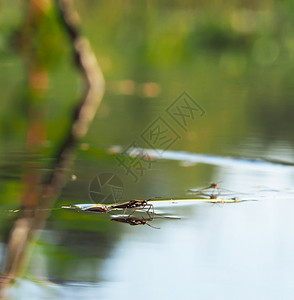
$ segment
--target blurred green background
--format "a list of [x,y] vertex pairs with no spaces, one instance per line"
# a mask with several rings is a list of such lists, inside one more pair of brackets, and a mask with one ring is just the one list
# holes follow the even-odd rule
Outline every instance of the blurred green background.
[[[176,148],[200,152],[231,152],[233,146],[255,135],[259,136],[261,144],[277,139],[285,138],[291,142],[293,103],[292,65],[293,61],[293,1],[241,1],[213,2],[175,1],[170,2],[142,1],[74,1],[80,15],[83,33],[90,41],[100,63],[107,82],[107,93],[87,139],[93,146],[107,146],[114,143],[124,145],[134,138],[182,92],[186,91],[203,106],[207,113],[188,133],[182,133],[181,144],[177,144]],[[69,111],[77,100],[81,91],[77,72],[71,63],[68,41],[57,22],[54,10],[50,10],[37,31],[38,36],[34,41],[34,49],[39,61],[49,72],[49,88],[40,104],[45,113],[47,139],[54,144],[61,138],[68,121]],[[1,137],[2,151],[15,147],[20,148],[23,143],[26,130],[27,117],[25,113],[26,101],[26,77],[23,60],[10,38],[22,23],[25,5],[18,1],[1,1],[1,85],[2,94],[1,111]]]

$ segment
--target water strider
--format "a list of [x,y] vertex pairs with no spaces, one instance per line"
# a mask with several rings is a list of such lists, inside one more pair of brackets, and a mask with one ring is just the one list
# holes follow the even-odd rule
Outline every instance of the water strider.
[[150,218],[150,211],[151,209],[151,213],[154,217],[154,208],[153,204],[148,203],[149,200],[140,200],[134,199],[129,201],[113,205],[109,206],[113,209],[124,209],[124,214],[127,209],[135,209],[129,214],[129,218],[136,210],[144,209],[147,208],[146,212]]
[[[214,182],[209,185],[209,186],[198,189],[191,189],[187,190],[191,193],[196,194],[201,194],[206,195],[205,191],[206,192],[211,191],[210,197],[211,196],[219,196],[223,190],[223,192],[233,193],[233,191],[219,187],[219,184]],[[216,190],[217,194],[214,193]]]

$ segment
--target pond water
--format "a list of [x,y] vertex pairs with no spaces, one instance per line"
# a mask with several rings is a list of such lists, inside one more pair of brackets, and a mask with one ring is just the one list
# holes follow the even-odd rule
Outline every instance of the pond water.
[[[107,87],[105,96],[88,134],[77,146],[74,162],[68,173],[68,181],[55,203],[44,228],[33,243],[29,263],[25,272],[6,292],[8,299],[127,299],[132,298],[147,299],[293,299],[294,237],[291,233],[294,223],[292,215],[294,167],[293,134],[294,95],[292,6],[286,1],[282,4],[267,2],[259,6],[241,8],[230,2],[224,7],[218,7],[218,14],[207,4],[193,4],[179,1],[172,4],[140,4],[131,2],[125,6],[109,1],[75,3],[81,17],[83,29],[91,42],[106,77]],[[78,75],[71,63],[67,41],[63,41],[57,52],[61,57],[57,64],[54,59],[46,66],[50,83],[47,91],[37,103],[30,99],[26,85],[26,72],[21,55],[11,50],[6,40],[19,23],[10,21],[4,31],[0,53],[2,101],[1,107],[0,148],[1,263],[3,267],[7,233],[15,216],[10,210],[18,207],[20,197],[25,188],[22,177],[25,172],[32,169],[47,175],[49,165],[69,123],[69,115],[82,90]],[[144,225],[136,226],[110,221],[110,214],[97,214],[61,208],[77,204],[124,202],[131,199],[151,199],[157,213],[171,218],[156,217],[149,224],[160,229]],[[229,203],[206,203],[201,201],[160,204],[159,198],[167,199],[200,197],[188,193],[188,189],[197,189],[208,186],[213,182],[231,191],[230,196],[249,201]],[[31,154],[26,147],[26,133],[32,119],[28,118],[30,108],[37,109],[43,118],[37,118],[46,135],[40,150]],[[102,174],[111,174],[119,178],[119,196],[115,195],[113,201],[94,198],[92,182]],[[15,13],[7,6],[2,14],[7,20],[19,13],[18,1],[13,1]],[[137,150],[143,157],[136,161],[134,146],[146,150]],[[227,198],[222,189],[218,198]],[[113,190],[105,187],[103,194]],[[113,5],[117,5],[117,11],[113,11]],[[247,18],[253,21],[250,27]]]

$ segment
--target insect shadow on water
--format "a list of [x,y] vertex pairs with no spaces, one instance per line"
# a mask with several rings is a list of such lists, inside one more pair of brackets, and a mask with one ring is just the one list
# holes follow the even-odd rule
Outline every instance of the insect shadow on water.
[[148,223],[149,222],[153,220],[153,216],[152,218],[143,218],[145,217],[140,218],[136,217],[132,217],[128,216],[129,217],[122,216],[118,216],[120,217],[113,217],[112,216],[111,221],[121,222],[119,223],[124,223],[128,224],[132,226],[141,225],[147,225],[152,228],[156,229],[160,229],[160,228],[153,226]]
[[224,198],[217,198],[217,196],[215,195],[211,195],[209,199],[211,201],[207,202],[210,203],[214,205],[217,204],[229,204],[245,202],[255,201],[259,201],[255,199],[239,199],[238,197]]
[[208,202],[212,204],[212,205],[216,205],[220,206],[220,204],[224,204],[227,203],[228,199],[220,198],[218,198],[218,195],[211,195],[209,199],[212,201]]

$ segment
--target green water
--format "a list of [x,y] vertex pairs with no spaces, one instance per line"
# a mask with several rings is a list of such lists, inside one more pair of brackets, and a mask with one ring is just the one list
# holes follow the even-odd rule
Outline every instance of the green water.
[[[32,255],[26,273],[7,291],[9,299],[76,299],[83,297],[90,299],[128,299],[132,296],[142,299],[260,299],[293,299],[293,286],[291,280],[294,268],[293,253],[294,242],[290,230],[294,224],[291,212],[293,197],[293,164],[294,64],[294,7],[291,1],[267,1],[242,3],[238,1],[221,2],[166,1],[74,1],[80,15],[82,31],[89,39],[100,64],[106,80],[106,94],[88,134],[78,145],[74,162],[68,173],[68,182],[53,207],[81,203],[91,203],[88,190],[92,178],[103,173],[116,174],[123,182],[124,193],[121,200],[135,199],[188,197],[187,189],[208,186],[212,181],[236,192],[236,196],[260,200],[255,202],[218,205],[203,203],[198,205],[168,206],[157,211],[180,216],[177,220],[157,219],[152,222],[159,230],[144,226],[132,226],[110,221],[109,215],[87,214],[60,209],[53,210],[39,238],[34,242]],[[1,214],[0,229],[2,266],[7,236],[14,216],[6,211],[17,207],[24,188],[22,177],[31,164],[44,175],[48,173],[48,166],[69,125],[71,112],[82,91],[82,84],[78,73],[72,64],[70,48],[53,10],[49,13],[33,43],[37,50],[27,49],[20,51],[12,40],[23,19],[23,6],[17,1],[3,1],[0,17],[0,77],[1,95],[0,118],[0,196]],[[206,155],[208,161],[195,163],[188,160],[158,159],[135,177],[128,173],[108,150],[116,144],[125,149],[135,142],[138,147],[151,148],[143,134],[160,117],[178,137],[165,149]],[[48,72],[49,85],[43,96],[35,99],[27,88],[27,57],[37,57],[36,62]],[[203,110],[186,119],[187,125],[183,127],[168,113],[168,109],[185,91]],[[39,124],[45,131],[44,143],[37,151],[29,154],[26,144],[27,130],[32,119],[27,116],[32,109],[38,111]],[[258,164],[258,158],[273,164],[268,167]],[[222,160],[217,164],[209,155],[219,156]],[[237,158],[232,164],[221,158]],[[239,159],[243,157],[250,159],[239,165]],[[285,168],[276,166],[277,162],[285,163]]]

